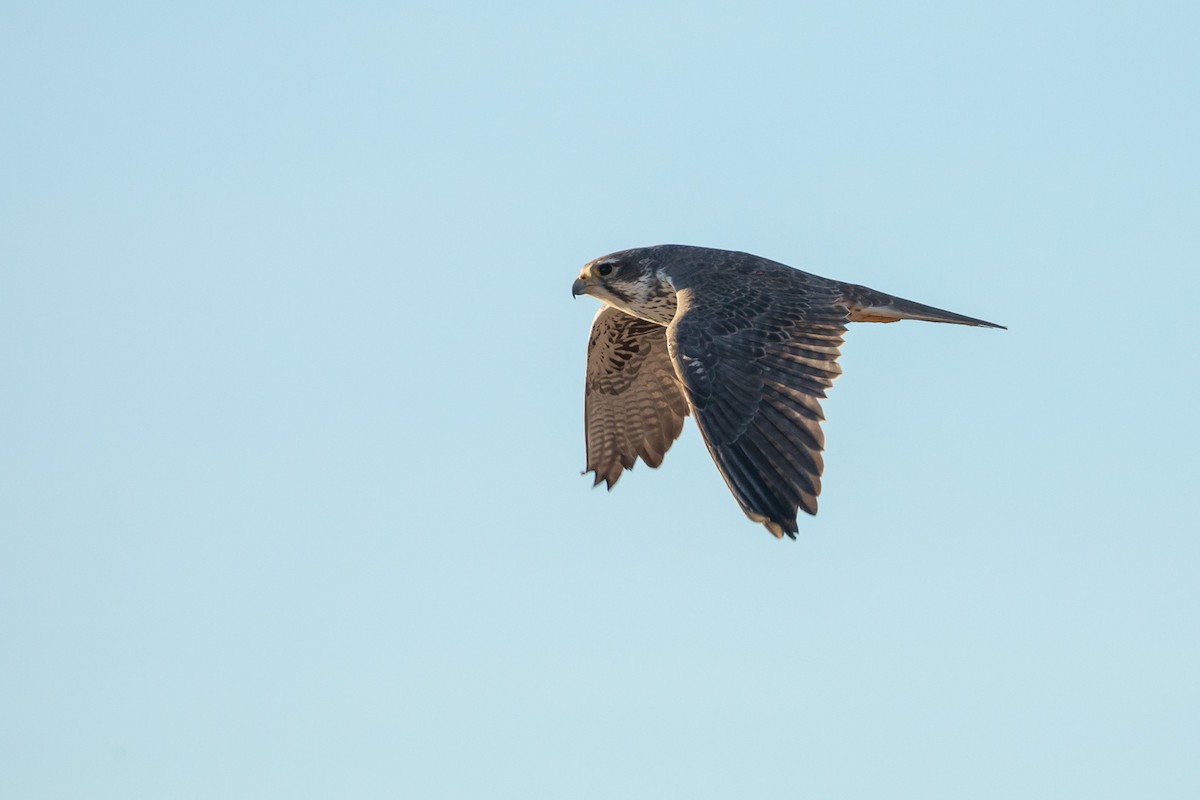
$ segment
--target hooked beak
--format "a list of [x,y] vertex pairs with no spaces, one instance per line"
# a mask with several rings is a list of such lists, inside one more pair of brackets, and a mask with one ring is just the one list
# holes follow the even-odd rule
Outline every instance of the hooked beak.
[[587,284],[581,279],[576,279],[573,284],[572,289],[572,296],[575,297],[586,293]]

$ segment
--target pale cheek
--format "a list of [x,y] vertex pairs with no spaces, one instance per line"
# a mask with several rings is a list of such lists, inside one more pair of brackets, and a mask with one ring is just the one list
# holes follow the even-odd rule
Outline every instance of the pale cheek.
[[626,305],[624,301],[611,293],[605,286],[597,284],[590,289],[588,292],[601,301],[619,308],[624,309]]

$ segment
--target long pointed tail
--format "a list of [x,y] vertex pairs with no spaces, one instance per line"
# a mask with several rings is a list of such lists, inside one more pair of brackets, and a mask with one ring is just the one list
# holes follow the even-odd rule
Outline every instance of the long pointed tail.
[[959,314],[879,292],[859,285],[847,284],[843,295],[850,309],[849,321],[866,322],[893,322],[907,319],[1005,329],[1006,326]]

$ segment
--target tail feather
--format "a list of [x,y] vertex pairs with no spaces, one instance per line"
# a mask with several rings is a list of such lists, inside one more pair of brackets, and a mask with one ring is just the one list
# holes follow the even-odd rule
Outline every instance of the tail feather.
[[879,292],[856,285],[848,285],[844,296],[850,309],[849,321],[866,322],[893,322],[905,319],[1006,329],[1006,326],[959,314]]

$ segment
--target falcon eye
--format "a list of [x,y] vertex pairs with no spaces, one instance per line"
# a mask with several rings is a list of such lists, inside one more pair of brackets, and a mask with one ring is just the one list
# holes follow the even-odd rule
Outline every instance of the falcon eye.
[[597,273],[601,276],[608,276],[612,271],[612,265],[606,263],[597,266]]

